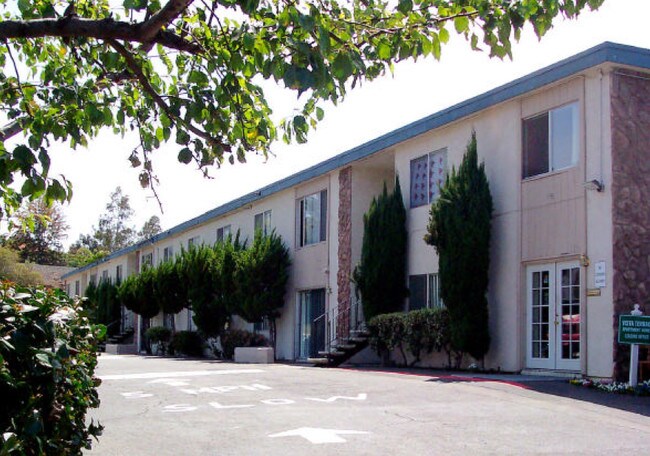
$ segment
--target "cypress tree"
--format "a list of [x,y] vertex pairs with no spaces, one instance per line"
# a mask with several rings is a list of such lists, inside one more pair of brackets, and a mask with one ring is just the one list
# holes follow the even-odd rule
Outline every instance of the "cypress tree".
[[394,191],[389,195],[385,182],[382,193],[372,201],[369,210],[364,216],[364,233],[360,263],[356,267],[353,274],[353,279],[356,284],[356,291],[360,294],[363,303],[364,317],[367,322],[376,315],[403,310],[404,298],[409,294],[405,285],[407,236],[406,225],[406,211],[402,196],[399,178],[397,178]]
[[440,197],[432,204],[425,241],[436,248],[439,258],[439,272],[441,283],[441,298],[449,311],[452,349],[461,353],[467,353],[476,359],[482,359],[489,349],[490,340],[488,324],[488,305],[486,296],[488,284],[489,250],[493,203],[485,170],[484,163],[478,164],[476,135],[474,131],[458,171],[453,168],[440,193]]

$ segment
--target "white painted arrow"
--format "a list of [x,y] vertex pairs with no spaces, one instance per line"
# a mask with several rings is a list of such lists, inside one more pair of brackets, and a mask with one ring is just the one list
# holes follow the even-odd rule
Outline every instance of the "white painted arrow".
[[314,444],[331,443],[342,443],[347,441],[339,435],[368,434],[368,432],[361,431],[328,429],[303,427],[296,429],[269,435],[270,438],[283,437],[291,437],[296,436],[304,438]]

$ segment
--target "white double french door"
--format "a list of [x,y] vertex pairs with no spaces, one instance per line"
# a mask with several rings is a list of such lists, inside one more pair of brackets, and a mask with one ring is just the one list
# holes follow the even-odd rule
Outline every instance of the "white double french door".
[[568,262],[527,267],[527,366],[531,368],[570,370],[576,371],[580,370],[581,343],[581,269],[578,262]]

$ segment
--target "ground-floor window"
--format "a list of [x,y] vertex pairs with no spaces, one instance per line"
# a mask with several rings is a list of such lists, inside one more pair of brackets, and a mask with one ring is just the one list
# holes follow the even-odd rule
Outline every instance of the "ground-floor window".
[[298,326],[298,358],[303,359],[318,356],[318,352],[325,349],[325,330],[326,326],[325,303],[325,288],[309,290],[300,292],[298,298],[299,302],[298,309],[299,313]]
[[425,308],[439,308],[444,306],[440,297],[440,283],[439,276],[436,272],[435,274],[421,274],[409,276],[409,295],[408,310],[415,310]]

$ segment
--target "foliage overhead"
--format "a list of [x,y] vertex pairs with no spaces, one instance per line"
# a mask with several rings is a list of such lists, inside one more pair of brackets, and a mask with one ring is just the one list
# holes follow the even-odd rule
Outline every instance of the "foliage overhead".
[[[23,197],[62,201],[72,197],[72,185],[62,176],[51,176],[49,148],[56,140],[72,147],[87,146],[103,127],[121,135],[134,130],[140,141],[128,155],[131,165],[140,170],[140,183],[146,187],[155,182],[151,153],[168,141],[177,145],[179,162],[194,163],[204,171],[225,161],[244,161],[248,152],[267,154],[274,139],[305,141],[307,132],[323,117],[323,103],[340,101],[350,87],[388,72],[397,61],[429,56],[440,58],[441,49],[454,32],[465,37],[473,48],[483,48],[498,58],[511,54],[511,39],[518,39],[525,24],[531,23],[539,37],[545,33],[557,16],[575,18],[584,7],[597,8],[604,0],[353,0],[337,1],[217,0],[209,3],[190,0],[123,0],[121,9],[112,1],[21,0],[17,2],[0,1],[0,40],[0,107],[9,122],[0,130],[0,185],[5,212],[15,210]],[[282,123],[279,134],[260,83],[266,79],[295,92],[300,98],[297,113]],[[25,135],[10,145],[5,141],[22,131]]]
[[61,206],[57,204],[51,205],[46,204],[44,200],[40,198],[25,205],[14,215],[11,226],[11,231],[7,240],[7,244],[18,252],[22,261],[46,265],[61,265],[65,263],[64,258],[62,240],[67,237],[66,231],[69,227],[66,222]]
[[366,322],[376,315],[403,310],[404,298],[409,294],[405,284],[407,251],[406,211],[403,200],[399,181],[397,177],[394,191],[389,195],[385,182],[382,194],[372,200],[369,210],[364,216],[364,232],[360,262],[353,272],[353,279],[356,284],[356,292],[360,294],[362,299],[364,315]]
[[489,349],[490,341],[488,322],[488,305],[487,298],[491,226],[493,204],[485,169],[484,163],[478,164],[476,135],[473,133],[459,168],[452,170],[440,192],[440,197],[432,204],[425,242],[435,247],[439,258],[439,272],[441,284],[441,297],[450,314],[451,336],[451,344],[454,351],[469,354],[476,359],[482,359]]
[[97,262],[109,255],[109,252],[102,250],[93,251],[87,247],[82,247],[77,245],[73,248],[71,247],[69,251],[65,255],[65,262],[67,266],[79,268],[92,263]]
[[0,416],[0,453],[8,455],[64,455],[81,454],[82,449],[90,449],[92,437],[98,438],[103,428],[86,417],[87,410],[100,406],[97,388],[100,382],[94,375],[97,362],[97,342],[104,336],[105,328],[90,323],[78,300],[70,298],[61,290],[30,289],[2,283],[0,287],[0,392],[2,412]]

